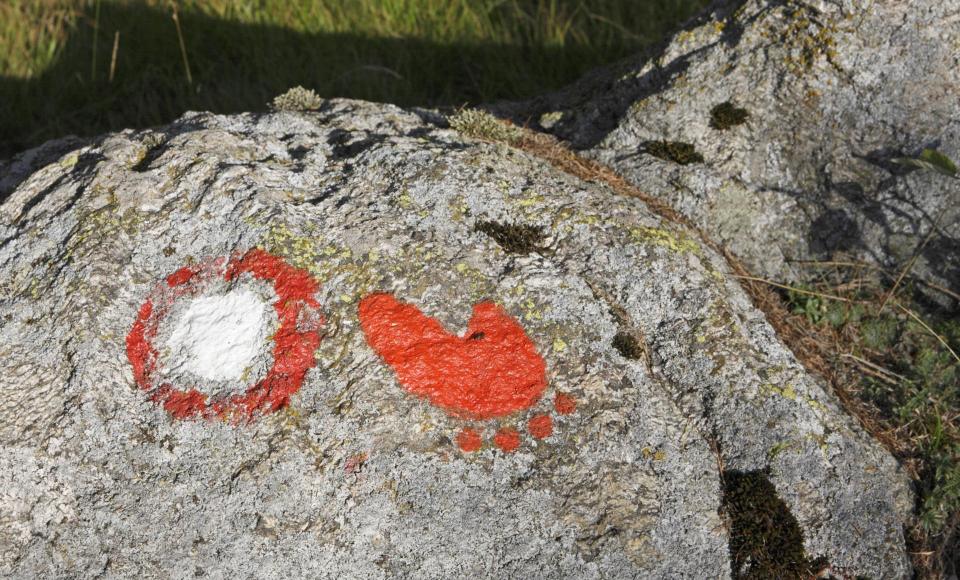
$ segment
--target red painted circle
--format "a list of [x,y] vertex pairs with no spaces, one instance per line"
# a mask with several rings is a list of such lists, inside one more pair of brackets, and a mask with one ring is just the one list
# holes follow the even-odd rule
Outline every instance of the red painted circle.
[[482,445],[481,434],[474,429],[467,427],[462,430],[457,436],[456,440],[461,450],[465,452],[474,452],[481,449]]
[[[236,254],[228,261],[224,258],[208,261],[201,265],[183,267],[170,275],[153,290],[141,307],[126,340],[127,352],[136,384],[175,418],[252,418],[257,411],[267,414],[286,406],[291,396],[299,390],[307,372],[315,363],[314,353],[321,341],[320,329],[323,323],[319,302],[313,297],[320,286],[306,271],[293,267],[280,258],[256,247],[243,254]],[[218,276],[232,280],[247,272],[258,280],[270,281],[278,298],[274,307],[280,323],[274,336],[273,365],[262,379],[250,385],[243,394],[214,399],[194,389],[180,390],[167,383],[155,384],[158,354],[153,342],[156,337],[160,323],[170,311],[173,304],[181,298],[196,296],[202,289],[202,283]]]
[[494,435],[494,442],[503,452],[510,453],[516,450],[520,444],[520,438],[519,433],[516,429],[509,427],[503,427]]
[[536,415],[529,419],[528,424],[528,429],[531,435],[537,439],[543,439],[551,436],[553,432],[553,425],[551,415],[541,414],[543,415]]

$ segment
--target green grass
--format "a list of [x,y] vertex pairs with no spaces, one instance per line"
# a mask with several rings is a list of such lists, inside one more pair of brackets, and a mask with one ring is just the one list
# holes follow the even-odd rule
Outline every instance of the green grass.
[[[815,330],[809,335],[823,343],[823,350],[834,355],[831,363],[845,379],[843,388],[865,404],[873,429],[898,457],[915,481],[917,523],[910,532],[912,553],[921,577],[935,577],[960,562],[955,560],[960,553],[960,376],[960,363],[954,353],[960,352],[960,320],[955,312],[943,311],[926,300],[928,296],[909,284],[899,287],[896,296],[880,309],[890,285],[869,278],[863,279],[858,275],[854,289],[840,293],[849,303],[827,297],[836,295],[836,284],[819,286],[820,296],[791,290],[785,297],[794,314],[805,319]],[[923,325],[906,310],[924,320]],[[848,280],[839,287],[851,287]]]
[[[0,157],[64,134],[88,135],[127,127],[140,127],[166,123],[188,110],[238,111],[263,110],[272,97],[298,84],[327,97],[343,96],[408,105],[458,105],[528,97],[561,87],[588,70],[634,53],[657,41],[709,2],[698,0],[182,0],[177,11],[181,34],[173,19],[173,5],[167,0],[5,0],[0,6]],[[114,39],[118,38],[116,64],[112,67]]]

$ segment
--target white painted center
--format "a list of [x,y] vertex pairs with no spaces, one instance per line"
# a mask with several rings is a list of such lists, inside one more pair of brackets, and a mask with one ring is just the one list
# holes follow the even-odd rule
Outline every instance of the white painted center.
[[179,320],[169,339],[167,345],[181,368],[209,380],[239,380],[260,349],[266,323],[266,304],[255,294],[249,290],[240,288],[219,296],[194,298]]

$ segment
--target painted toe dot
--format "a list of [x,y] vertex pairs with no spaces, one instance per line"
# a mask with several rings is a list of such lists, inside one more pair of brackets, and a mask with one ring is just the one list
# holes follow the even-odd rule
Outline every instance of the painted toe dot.
[[571,395],[563,393],[556,393],[554,404],[556,410],[559,414],[566,415],[574,413],[577,405],[575,400]]
[[461,450],[465,452],[474,452],[479,450],[482,445],[481,436],[475,429],[469,428],[465,428],[456,436],[457,443]]
[[533,437],[537,439],[543,439],[549,437],[553,431],[552,418],[548,415],[537,415],[528,420],[528,430]]
[[498,431],[494,437],[494,442],[498,448],[507,453],[515,451],[520,446],[520,436],[517,430],[512,428],[503,428]]

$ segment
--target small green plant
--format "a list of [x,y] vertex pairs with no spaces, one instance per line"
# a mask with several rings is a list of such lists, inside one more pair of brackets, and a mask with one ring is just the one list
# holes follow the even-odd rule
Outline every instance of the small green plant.
[[827,312],[827,308],[823,299],[803,288],[789,289],[787,299],[793,313],[804,316],[808,321],[814,324],[819,324]]
[[841,328],[853,315],[852,308],[848,308],[846,304],[834,301],[827,301],[824,310],[823,320],[834,328]]
[[643,152],[658,158],[676,163],[682,165],[686,165],[696,163],[701,163],[705,160],[702,155],[696,151],[694,145],[688,143],[662,140],[660,141],[646,141],[640,146]]
[[873,317],[863,320],[859,328],[861,340],[864,347],[879,351],[891,348],[897,338],[899,325],[898,320],[893,316],[880,316],[878,317]]
[[[928,476],[931,482],[927,484],[920,514],[920,523],[928,533],[938,534],[950,524],[950,517],[956,518],[960,510],[960,445],[955,445],[948,447],[928,450],[931,456]],[[943,438],[943,434],[937,433],[939,439]]]
[[508,143],[516,142],[521,136],[520,130],[497,118],[488,112],[478,109],[462,109],[447,119],[451,127],[464,136],[489,141]]
[[900,157],[892,159],[894,162],[905,166],[929,170],[951,177],[958,178],[958,170],[956,164],[946,155],[937,150],[928,148],[922,151],[917,157]]

